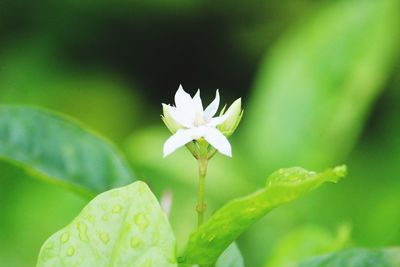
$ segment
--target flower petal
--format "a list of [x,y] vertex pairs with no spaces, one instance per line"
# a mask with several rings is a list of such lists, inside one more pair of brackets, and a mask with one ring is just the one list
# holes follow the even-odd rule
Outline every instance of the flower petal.
[[175,95],[175,106],[178,108],[185,108],[186,106],[190,106],[192,103],[193,102],[191,96],[186,92],[184,90],[181,84],[179,87]]
[[[180,114],[180,117],[184,117],[187,119],[185,120],[190,120],[190,124],[192,125],[195,119],[195,111],[193,101],[194,103],[194,101],[188,93],[184,91],[182,85],[180,85],[175,95],[175,105],[177,109],[177,110]],[[186,121],[187,125],[188,121]]]
[[230,144],[228,140],[218,129],[210,127],[207,127],[204,134],[204,137],[209,144],[210,144],[222,154],[226,155],[227,156],[232,157],[231,145]]
[[200,91],[198,88],[198,90],[194,97],[193,98],[193,103],[195,111],[196,112],[200,114],[203,114],[203,108],[202,101],[200,95]]
[[228,118],[230,114],[230,113],[227,112],[223,115],[218,117],[212,118],[211,118],[207,124],[207,126],[215,127],[216,126],[225,122]]
[[166,142],[165,141],[163,151],[164,157],[165,157],[172,153],[177,149],[183,146],[189,142],[196,139],[200,138],[204,133],[204,132],[203,128],[194,128],[192,129],[182,129],[178,130],[175,134],[168,138]]
[[218,109],[220,100],[219,92],[220,91],[216,90],[216,96],[214,100],[208,105],[204,112],[204,119],[206,120],[210,120],[216,113]]
[[190,113],[185,112],[181,109],[175,108],[177,107],[168,106],[168,110],[171,117],[179,124],[185,127],[189,128],[193,127],[193,121],[192,117]]

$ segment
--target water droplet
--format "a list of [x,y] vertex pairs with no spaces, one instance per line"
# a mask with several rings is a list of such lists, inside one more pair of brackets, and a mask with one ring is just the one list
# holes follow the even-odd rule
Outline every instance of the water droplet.
[[69,236],[70,237],[68,232],[66,232],[62,234],[60,239],[61,241],[61,243],[65,243],[69,240]]
[[52,249],[54,247],[54,243],[52,242],[48,243],[45,247],[47,249]]
[[99,235],[99,236],[101,240],[102,240],[104,244],[107,244],[110,240],[109,234],[104,232]]
[[147,190],[147,185],[143,182],[142,182],[137,185],[137,189],[138,193],[142,193],[145,192],[146,188]]
[[88,219],[91,223],[95,223],[96,219],[96,218],[93,214],[89,214],[87,217],[87,221]]
[[134,220],[135,224],[139,227],[139,229],[143,231],[148,227],[149,223],[149,222],[145,214],[144,213],[140,213],[136,215],[135,214]]
[[135,249],[137,249],[142,245],[142,241],[136,237],[132,237],[130,243],[131,247]]
[[112,213],[117,214],[121,213],[122,207],[122,206],[118,204],[114,206],[112,210]]
[[257,210],[257,208],[255,207],[249,207],[251,208],[247,208],[246,211],[250,213],[251,213]]
[[77,225],[78,232],[79,234],[79,238],[83,241],[88,241],[88,238],[87,233],[88,229],[87,225],[83,222],[78,222]]
[[67,256],[73,256],[75,252],[74,246],[73,248],[72,246],[68,248],[67,252]]

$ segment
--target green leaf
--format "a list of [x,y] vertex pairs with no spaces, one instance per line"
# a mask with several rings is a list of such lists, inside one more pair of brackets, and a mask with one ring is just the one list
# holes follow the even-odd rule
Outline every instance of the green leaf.
[[0,106],[0,158],[15,164],[27,170],[32,176],[70,188],[86,195],[93,196],[98,193],[109,189],[127,184],[133,180],[131,173],[127,165],[115,148],[104,139],[76,122],[64,116],[33,107],[11,106]]
[[400,267],[400,248],[390,248],[374,250],[368,249],[358,248],[354,248],[334,253],[316,257],[302,262],[292,267],[360,267]]
[[318,168],[341,162],[346,156],[356,141],[374,101],[379,95],[392,70],[398,51],[399,37],[399,0],[366,1],[350,0],[348,1],[329,1],[290,32],[269,52],[259,70],[243,123],[243,145],[248,148],[248,156],[252,158],[253,166],[262,173],[284,166],[295,164]]
[[37,267],[67,266],[72,267],[86,267],[90,266],[103,267],[116,266],[120,267],[135,266],[154,266],[171,267],[176,266],[176,244],[174,235],[168,221],[157,200],[145,183],[138,181],[122,188],[114,189],[101,194],[91,201],[69,225],[49,238],[42,247],[39,255]]
[[216,263],[216,267],[244,267],[244,262],[240,251],[236,243],[233,243],[221,254]]
[[192,264],[209,265],[214,263],[220,254],[250,226],[270,211],[275,208],[285,203],[292,201],[317,187],[326,181],[336,182],[346,174],[346,166],[340,166],[333,169],[329,169],[320,173],[310,172],[302,168],[297,167],[285,169],[281,169],[273,174],[267,179],[267,183],[265,188],[247,196],[233,200],[217,211],[213,215],[210,219],[191,235],[187,247],[178,261]]

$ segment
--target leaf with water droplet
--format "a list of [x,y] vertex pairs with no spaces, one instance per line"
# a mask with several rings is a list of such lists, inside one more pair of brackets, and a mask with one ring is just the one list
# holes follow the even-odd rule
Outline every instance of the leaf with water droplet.
[[[136,182],[128,186],[108,191],[99,195],[89,203],[75,219],[67,226],[49,238],[42,247],[39,255],[37,267],[67,266],[72,267],[78,267],[95,266],[100,267],[117,266],[121,267],[136,266],[154,266],[177,267],[175,251],[176,243],[174,235],[168,221],[157,200],[144,182]],[[104,216],[108,220],[101,220]]]
[[180,262],[186,264],[210,265],[215,263],[221,253],[249,227],[266,214],[273,209],[281,205],[292,201],[316,188],[325,182],[336,182],[346,175],[346,166],[340,166],[333,169],[329,169],[320,173],[313,173],[298,167],[279,170],[270,175],[264,188],[244,197],[232,200],[213,214],[209,220],[190,236],[187,246],[180,258]]

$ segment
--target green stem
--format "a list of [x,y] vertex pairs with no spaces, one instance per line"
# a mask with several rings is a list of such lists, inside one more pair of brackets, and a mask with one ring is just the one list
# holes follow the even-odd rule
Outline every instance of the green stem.
[[204,220],[204,215],[206,208],[206,204],[204,200],[205,190],[205,179],[207,170],[207,166],[208,162],[207,158],[201,158],[198,160],[199,166],[199,177],[198,198],[198,204],[197,202],[196,210],[198,214],[198,226],[199,228],[202,224]]

